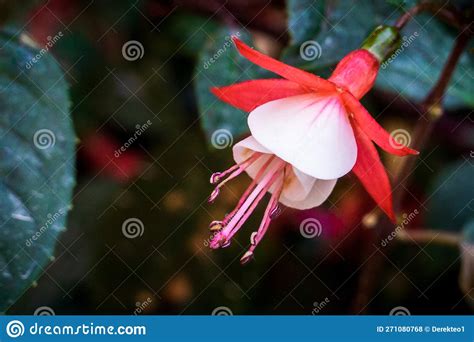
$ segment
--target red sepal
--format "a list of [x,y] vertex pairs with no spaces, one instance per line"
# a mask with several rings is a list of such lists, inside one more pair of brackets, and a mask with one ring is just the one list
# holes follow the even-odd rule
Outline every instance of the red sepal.
[[323,91],[335,91],[335,87],[334,84],[324,79],[313,74],[291,66],[279,61],[259,52],[256,50],[251,48],[237,38],[233,37],[233,40],[240,54],[255,64],[263,68],[273,72],[288,80],[298,83],[303,86],[309,87],[314,90]]
[[358,99],[362,98],[372,87],[375,81],[379,67],[379,62],[371,53],[366,50],[361,49],[353,51],[344,57],[339,63],[329,79],[331,82],[348,91]]
[[357,144],[358,153],[356,162],[352,170],[359,179],[361,183],[377,204],[387,215],[395,223],[395,216],[393,210],[392,195],[391,186],[387,174],[374,145],[358,124],[352,120],[352,124]]
[[384,150],[389,153],[399,156],[405,156],[410,154],[418,156],[419,152],[409,148],[396,142],[384,128],[379,125],[376,121],[358,100],[353,96],[347,92],[343,92],[341,95],[346,107],[349,113],[352,113],[355,120],[359,125],[360,127],[368,137]]
[[211,88],[212,93],[221,100],[239,109],[249,112],[261,105],[270,101],[292,96],[300,95],[310,92],[307,88],[301,86],[294,82],[283,79],[264,79],[260,80],[255,80],[247,81],[228,86]]

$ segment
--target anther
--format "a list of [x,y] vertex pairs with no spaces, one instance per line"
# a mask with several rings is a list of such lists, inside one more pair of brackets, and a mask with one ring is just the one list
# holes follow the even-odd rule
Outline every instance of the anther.
[[254,256],[253,252],[249,251],[247,251],[242,257],[240,260],[241,264],[243,265],[247,263],[252,259],[253,259],[253,254]]
[[222,173],[220,172],[216,172],[212,174],[210,178],[210,183],[213,184],[213,185],[218,183],[218,181],[219,183],[221,179],[220,177]]
[[212,192],[208,200],[209,203],[212,203],[218,196],[220,192],[220,189],[219,188],[215,188]]
[[250,237],[250,241],[251,245],[256,245],[256,238],[258,234],[258,232],[253,232]]
[[223,228],[223,224],[222,221],[212,221],[209,226],[209,230],[212,232],[215,232],[221,230]]

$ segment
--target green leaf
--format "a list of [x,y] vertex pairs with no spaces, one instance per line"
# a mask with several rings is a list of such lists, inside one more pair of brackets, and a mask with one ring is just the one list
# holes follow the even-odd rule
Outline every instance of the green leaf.
[[[289,10],[289,21],[292,25],[291,31],[294,43],[287,50],[284,54],[284,58],[287,62],[313,71],[317,71],[334,65],[349,52],[360,47],[365,37],[384,19],[384,13],[393,13],[393,7],[382,2],[378,2],[366,0],[358,1],[308,1],[308,6],[297,6],[298,0],[289,0],[288,4]],[[316,41],[320,47],[319,57],[309,61],[302,58],[300,54],[300,45],[308,40]],[[320,25],[309,25],[304,22],[310,20],[321,21]],[[293,8],[299,11],[291,10]]]
[[166,33],[165,38],[172,41],[170,45],[181,54],[194,57],[208,39],[209,36],[218,31],[220,27],[218,23],[213,20],[203,16],[184,12],[180,12],[170,17],[165,23],[165,28],[161,32]]
[[432,228],[459,232],[467,222],[474,219],[474,182],[472,181],[474,177],[474,164],[467,160],[462,160],[444,169],[436,178],[429,192],[430,196],[427,212],[427,220],[428,226]]
[[288,1],[288,30],[293,44],[300,44],[313,38],[313,32],[319,32],[324,14],[324,1],[310,0],[301,0],[299,1]]
[[[417,21],[410,22],[405,29],[406,34],[402,46],[394,54],[394,62],[383,64],[376,83],[376,87],[396,93],[416,101],[422,101],[436,82],[453,46],[455,35],[442,24],[428,15],[417,16]],[[474,107],[474,99],[472,95],[474,91],[474,83],[471,75],[474,73],[474,56],[466,51],[461,58],[452,77],[444,102],[446,108],[455,108],[465,106]]]
[[211,138],[213,133],[219,129],[224,129],[229,131],[235,139],[248,131],[247,122],[247,113],[237,109],[219,100],[210,92],[210,88],[217,86],[224,86],[245,80],[260,78],[266,73],[262,69],[240,56],[231,40],[231,35],[238,35],[245,43],[250,43],[249,34],[242,30],[233,32],[223,28],[210,37],[199,56],[195,73],[195,83],[196,93],[201,119],[201,124],[209,139]]
[[[301,6],[299,0],[289,0],[288,6],[290,29],[293,38],[292,43],[284,53],[284,61],[324,76],[328,76],[330,68],[349,52],[358,48],[369,33],[380,24],[392,24],[402,13],[400,6],[383,1],[360,0],[342,1],[333,0],[321,1],[307,1],[307,6]],[[446,25],[429,15],[420,15],[410,22],[402,32],[406,42],[405,46],[399,50],[393,62],[385,64],[377,77],[376,88],[396,93],[415,101],[419,101],[424,98],[435,83],[446,60],[454,41],[457,31],[448,29]],[[474,56],[466,51],[463,55],[451,81],[445,100],[446,108],[454,108],[464,106],[474,107],[474,100],[471,95],[474,91],[474,83],[471,76],[474,72]],[[317,58],[307,61],[300,54],[300,45],[309,40],[319,43]],[[404,4],[405,8],[412,6],[415,1],[410,1]],[[416,31],[418,36],[413,36]]]
[[55,244],[61,231],[65,229],[66,216],[69,209],[74,183],[74,134],[69,109],[68,87],[60,67],[50,54],[33,47],[31,40],[23,34],[17,35],[7,32],[0,32],[0,271],[0,312],[5,311],[39,276],[48,261],[52,258]]

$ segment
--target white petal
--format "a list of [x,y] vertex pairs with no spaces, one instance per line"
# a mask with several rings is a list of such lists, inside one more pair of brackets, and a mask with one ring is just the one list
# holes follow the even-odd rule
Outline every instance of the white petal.
[[337,179],[350,171],[355,163],[357,155],[357,148],[353,131],[342,103],[338,96],[324,96],[313,94],[305,94],[268,102],[258,107],[250,113],[248,120],[249,127],[254,138],[263,146],[304,173],[319,179]]
[[[233,146],[233,152],[234,160],[238,163],[248,158],[252,152],[260,152],[270,154],[272,154],[270,150],[261,145],[252,135],[238,142],[238,143]],[[235,159],[239,157],[239,160]]]
[[[285,176],[284,187],[281,196],[284,196],[291,201],[301,201],[305,199],[313,188],[313,185],[316,180],[315,178],[305,174],[288,164],[288,166],[285,171]],[[255,178],[258,172],[273,154],[259,143],[251,136],[234,145],[233,154],[235,162],[240,163],[247,159],[255,152],[260,152],[265,154],[247,168],[246,171],[252,179]],[[272,193],[277,189],[277,184],[276,184],[270,188],[269,192]]]
[[328,198],[335,186],[337,179],[327,180],[323,180],[319,179],[315,181],[311,190],[306,197],[306,198],[300,201],[294,201],[288,198],[283,194],[280,198],[280,202],[286,206],[297,209],[301,210],[308,209],[319,206]]
[[295,201],[295,202],[304,200],[308,195],[312,188],[316,179],[303,173],[295,168],[288,164],[288,166],[285,171],[285,178],[281,196],[283,196],[291,201]]
[[233,156],[236,163],[240,163],[244,161],[250,157],[254,152],[259,152],[267,154],[260,158],[245,170],[253,180],[260,169],[273,154],[267,149],[260,144],[251,136],[247,137],[233,146]]

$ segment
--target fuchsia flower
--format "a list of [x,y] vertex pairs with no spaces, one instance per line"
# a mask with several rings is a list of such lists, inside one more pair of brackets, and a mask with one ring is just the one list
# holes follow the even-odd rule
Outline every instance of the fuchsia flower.
[[243,264],[252,258],[256,245],[261,241],[271,221],[278,211],[278,203],[297,209],[305,209],[321,205],[331,193],[338,179],[352,170],[381,209],[394,221],[390,182],[373,143],[392,154],[402,156],[419,153],[399,144],[376,122],[358,100],[373,87],[379,67],[379,61],[371,52],[361,49],[351,52],[341,60],[328,80],[280,62],[249,47],[234,37],[234,43],[241,54],[252,62],[283,77],[282,79],[265,79],[248,81],[211,90],[221,100],[249,113],[248,124],[252,135],[233,146],[235,165],[225,172],[212,174],[211,183],[218,185],[211,195],[210,201],[214,200],[224,184],[245,171],[253,180],[233,211],[226,216],[224,220],[211,222],[210,228],[214,233],[210,246],[214,248],[225,247],[247,219],[268,191],[272,194],[259,229],[251,235],[251,247],[241,260]]

